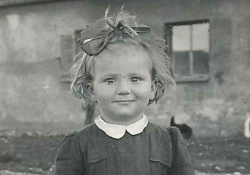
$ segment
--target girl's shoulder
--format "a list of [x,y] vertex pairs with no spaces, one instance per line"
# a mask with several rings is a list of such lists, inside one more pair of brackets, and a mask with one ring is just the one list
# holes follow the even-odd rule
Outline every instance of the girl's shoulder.
[[90,134],[93,134],[93,132],[97,132],[97,128],[95,124],[93,123],[90,124],[86,126],[82,129],[77,132],[77,135],[82,136]]
[[61,143],[68,142],[70,142],[75,139],[77,140],[81,139],[79,140],[86,140],[83,138],[93,137],[97,131],[95,125],[93,124],[89,124],[91,125],[88,125],[82,129],[81,129],[77,131],[73,131],[66,134],[62,140]]
[[94,123],[92,123],[86,126],[82,129],[78,131],[75,133],[75,137],[77,137],[77,139],[83,142],[86,141],[92,140],[95,139],[93,140],[98,139],[96,138],[102,136],[103,133],[98,128]]
[[174,126],[166,127],[160,126],[152,123],[148,123],[148,126],[146,130],[145,130],[148,136],[149,134],[150,139],[155,141],[158,142],[162,142],[163,144],[172,145],[185,144],[184,141],[184,140],[179,129],[178,128]]
[[178,128],[173,126],[167,127],[162,126],[149,122],[148,125],[148,130],[153,133],[167,135],[172,135],[177,133],[180,132]]

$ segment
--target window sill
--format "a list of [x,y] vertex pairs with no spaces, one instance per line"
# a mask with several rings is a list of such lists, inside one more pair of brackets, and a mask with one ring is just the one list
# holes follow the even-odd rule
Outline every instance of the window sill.
[[193,82],[204,82],[209,80],[209,74],[199,74],[190,76],[186,76],[174,74],[174,80],[178,83]]
[[61,76],[60,82],[65,83],[71,83],[71,78],[69,73],[62,73]]

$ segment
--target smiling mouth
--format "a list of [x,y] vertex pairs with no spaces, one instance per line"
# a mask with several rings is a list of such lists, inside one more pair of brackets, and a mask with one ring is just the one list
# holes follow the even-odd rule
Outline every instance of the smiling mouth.
[[118,100],[113,102],[118,103],[119,103],[123,104],[124,102],[124,104],[134,102],[136,100]]

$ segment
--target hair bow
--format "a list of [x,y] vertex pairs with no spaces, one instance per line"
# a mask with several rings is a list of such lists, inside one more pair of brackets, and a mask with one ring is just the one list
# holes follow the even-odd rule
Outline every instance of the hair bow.
[[109,43],[113,38],[116,35],[124,36],[129,36],[133,38],[137,37],[143,41],[157,46],[161,48],[165,48],[165,41],[164,39],[160,39],[155,36],[152,36],[152,34],[150,34],[150,29],[148,26],[144,25],[140,25],[135,27],[131,27],[121,22],[118,23],[116,27],[109,23],[111,22],[105,21],[109,24],[110,28],[106,29],[96,29],[92,27],[88,27],[85,29],[81,31],[80,36],[77,40],[77,41],[80,45],[82,49],[86,54],[90,56],[99,54]]

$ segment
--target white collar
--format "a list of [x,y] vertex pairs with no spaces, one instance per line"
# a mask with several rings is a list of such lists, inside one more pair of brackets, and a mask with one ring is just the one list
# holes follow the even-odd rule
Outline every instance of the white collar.
[[144,129],[147,126],[148,122],[148,117],[145,115],[143,115],[143,118],[134,123],[131,124],[127,126],[112,124],[107,123],[99,116],[95,119],[95,123],[99,129],[103,130],[107,135],[113,138],[118,139],[122,138],[125,135],[126,131],[130,133],[132,135],[140,134]]

